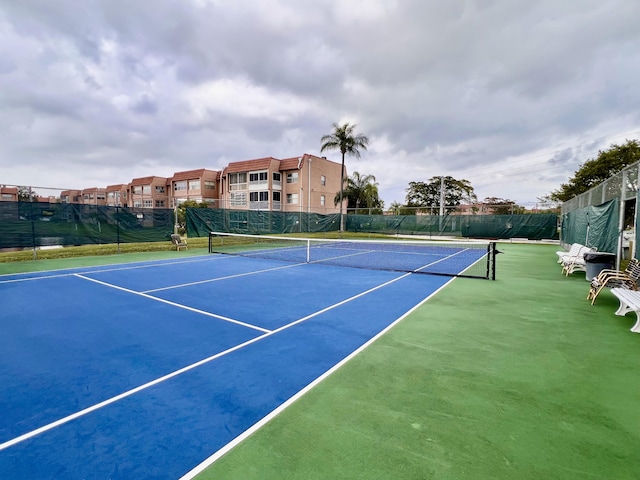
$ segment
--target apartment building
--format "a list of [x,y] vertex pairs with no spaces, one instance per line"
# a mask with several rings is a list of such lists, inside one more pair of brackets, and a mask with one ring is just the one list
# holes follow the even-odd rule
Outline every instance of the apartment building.
[[106,188],[91,187],[82,190],[81,195],[81,199],[80,203],[87,205],[98,205],[102,206],[106,205]]
[[271,157],[230,163],[222,172],[221,181],[221,204],[223,208],[236,209],[285,211],[299,211],[325,213],[337,213],[340,209],[333,204],[333,200],[340,187],[340,165],[325,158],[305,154],[301,156],[281,160]]
[[8,187],[4,185],[0,185],[0,200],[3,201],[18,202],[18,187]]
[[201,203],[208,203],[215,207],[219,206],[219,199],[221,172],[207,169],[198,169],[174,173],[176,174],[168,180],[169,191],[171,195],[171,207],[175,207],[189,200]]
[[169,179],[164,177],[150,176],[134,179],[129,185],[129,197],[128,206],[135,208],[171,208],[168,191]]
[[82,190],[63,190],[60,195],[60,199],[61,203],[65,203],[69,204],[72,203],[77,204],[82,203]]
[[107,186],[106,191],[106,206],[116,207],[127,206],[128,192],[128,185],[124,184],[118,184],[114,185]]
[[[318,157],[313,155],[305,154],[301,157],[285,159],[281,163],[286,192],[284,197],[285,211],[304,211],[322,213],[339,213],[339,205],[334,205],[335,194],[340,191],[340,176],[341,164],[325,159],[327,157]],[[347,201],[343,200],[343,207],[346,208]],[[344,177],[348,176],[345,167]]]
[[[211,204],[214,208],[324,213],[339,213],[339,207],[334,205],[335,194],[340,190],[340,164],[315,155],[303,154],[302,156],[283,159],[268,157],[229,163],[222,171],[200,169],[177,172],[171,177],[150,176],[132,179],[131,183],[110,185],[105,188],[92,187],[81,190],[63,190],[58,199],[49,200],[55,202],[94,205],[118,206],[138,208],[174,208],[188,200]],[[18,188],[0,185],[0,201],[18,201]]]

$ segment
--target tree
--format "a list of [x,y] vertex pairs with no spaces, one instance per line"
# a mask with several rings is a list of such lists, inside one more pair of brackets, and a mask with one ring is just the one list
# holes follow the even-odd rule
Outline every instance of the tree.
[[355,134],[356,124],[351,125],[347,122],[342,125],[333,124],[333,133],[325,135],[321,138],[321,153],[327,150],[340,150],[342,158],[341,176],[339,197],[340,201],[340,232],[344,232],[343,213],[343,209],[344,171],[345,155],[348,154],[356,158],[360,158],[360,149],[365,150],[367,149],[369,141],[367,137],[361,134]]
[[179,235],[184,235],[186,232],[186,208],[207,208],[210,206],[205,202],[199,203],[193,200],[187,200],[179,205],[176,210],[176,221]]
[[392,202],[392,203],[388,211],[394,215],[415,215],[415,209],[411,208],[408,207],[401,203],[396,201],[397,202]]
[[[358,213],[357,209],[365,208],[369,211],[375,210],[375,213],[381,213],[383,204],[378,195],[378,190],[375,176],[371,175],[362,175],[355,170],[351,177],[345,178],[345,185],[343,189],[343,195],[347,200],[347,210],[351,209]],[[341,200],[339,191],[334,198],[334,204],[338,205]]]
[[441,203],[441,190],[444,183],[444,205],[448,207],[460,205],[463,200],[473,203],[477,200],[474,190],[469,181],[464,179],[459,180],[447,175],[442,183],[442,177],[437,176],[429,179],[428,183],[422,182],[409,182],[409,186],[407,189],[406,201],[407,207],[439,207]]
[[36,200],[37,194],[28,187],[22,186],[17,186],[17,198],[19,202],[31,202]]
[[580,194],[585,192],[620,171],[625,167],[634,163],[640,161],[640,144],[638,140],[627,140],[624,144],[620,145],[612,144],[608,150],[598,152],[598,156],[594,159],[586,161],[575,173],[574,177],[570,178],[568,182],[564,184],[557,190],[551,192],[548,196],[550,200],[558,202],[564,202]]
[[488,197],[483,200],[483,204],[489,207],[491,214],[498,215],[521,214],[525,213],[525,208],[516,204],[516,202],[509,199],[504,199],[496,197]]

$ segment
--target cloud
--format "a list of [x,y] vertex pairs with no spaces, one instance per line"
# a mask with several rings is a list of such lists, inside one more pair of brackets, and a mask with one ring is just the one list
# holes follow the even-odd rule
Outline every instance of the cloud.
[[579,165],[613,143],[640,137],[640,95],[635,80],[640,73],[639,3],[624,0],[569,2],[538,0],[443,2],[415,0],[355,0],[347,5],[336,0],[263,1],[247,3],[228,0],[160,0],[151,4],[141,0],[89,0],[85,2],[24,0],[0,5],[0,183],[94,186],[128,182],[137,176],[166,175],[188,168],[221,168],[230,161],[270,156],[285,157],[319,152],[321,136],[330,132],[332,122],[351,120],[372,142],[360,160],[347,159],[348,170],[376,176],[384,202],[403,201],[407,184],[443,174],[470,180],[480,198],[494,195],[530,205],[568,179]]

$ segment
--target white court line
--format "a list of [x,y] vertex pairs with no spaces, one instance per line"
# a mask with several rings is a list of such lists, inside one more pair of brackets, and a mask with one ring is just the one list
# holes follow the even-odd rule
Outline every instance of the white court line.
[[[447,256],[435,261],[421,267],[413,271],[415,272],[419,272],[423,269],[429,267],[433,265],[449,259],[464,252],[468,250],[469,249],[466,249]],[[476,263],[477,263],[477,261],[472,264],[472,265]]]
[[[85,270],[78,272],[72,272],[53,275],[45,275],[5,280],[0,279],[0,284],[49,279],[66,277],[81,274],[92,274],[104,272],[108,272],[130,270],[141,268],[158,267],[177,265],[188,263],[192,263],[216,260],[221,260],[228,257],[217,255],[210,258],[204,257],[196,257],[198,260],[186,260],[140,265],[130,265],[127,263],[120,265],[128,265],[122,267],[99,269],[100,266],[93,266],[94,270]],[[37,275],[58,270],[45,270],[47,271],[27,272],[15,274],[5,274],[0,276],[29,275]],[[71,270],[77,270],[77,268],[71,269],[63,269],[60,271]],[[115,266],[120,264],[112,264],[104,266]],[[129,262],[132,263],[140,263],[138,262]]]
[[[349,248],[348,246],[319,246],[316,248],[325,248],[328,250],[342,250],[361,251],[364,253],[377,253],[388,254],[411,255],[424,257],[429,256],[443,257],[444,253],[438,253],[427,251],[423,251],[415,252],[417,251],[397,250],[389,250],[373,249],[365,250],[353,248]],[[468,250],[470,249],[466,248],[462,251]],[[450,249],[454,247],[448,247]]]
[[[329,311],[411,275],[411,273],[407,273],[393,279],[323,309],[301,318],[283,326],[223,351],[161,377],[94,405],[50,423],[0,444],[0,451],[22,442],[40,434],[67,423],[146,389],[191,370],[258,341],[271,336],[323,313]],[[114,287],[123,290],[127,290],[120,287]],[[87,278],[87,280],[96,281],[88,278]],[[95,281],[102,284],[104,282]]]
[[297,267],[306,264],[304,263],[295,263],[297,264],[292,264],[260,270],[248,272],[210,279],[193,282],[182,284],[175,285],[153,289],[143,291],[143,293],[149,293],[177,288],[179,288],[196,285],[241,277],[288,268]]
[[190,307],[140,292],[139,292],[122,287],[78,274],[75,274],[76,277],[112,288],[136,295],[138,295],[146,298],[152,300],[167,304],[172,306],[215,318],[263,332],[271,332],[270,330],[223,316]]
[[[456,279],[452,278],[405,313],[361,346],[335,365],[284,402],[272,411],[202,462],[184,475],[178,480],[191,480],[257,431],[285,410],[324,380],[381,337],[385,334],[397,324],[421,306],[428,300]],[[404,278],[406,274],[397,279]],[[426,265],[420,268],[425,268],[429,265]]]

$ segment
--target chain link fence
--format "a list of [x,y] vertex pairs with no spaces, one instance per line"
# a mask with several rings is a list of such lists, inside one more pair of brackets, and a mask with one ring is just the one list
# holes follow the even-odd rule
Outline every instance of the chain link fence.
[[640,162],[628,166],[621,171],[587,191],[561,204],[561,229],[560,238],[563,245],[567,248],[573,243],[579,243],[596,248],[601,251],[616,253],[618,268],[621,259],[638,256],[637,226],[638,182],[640,167]]

